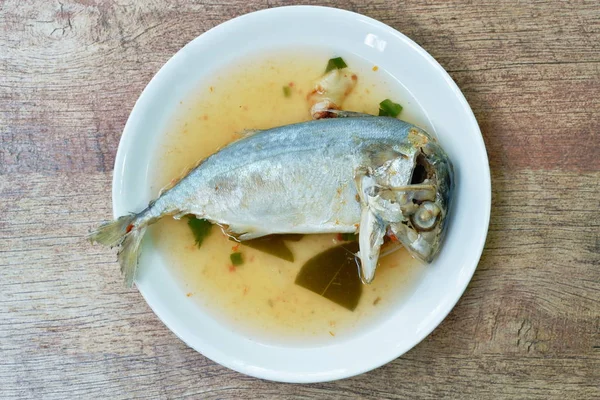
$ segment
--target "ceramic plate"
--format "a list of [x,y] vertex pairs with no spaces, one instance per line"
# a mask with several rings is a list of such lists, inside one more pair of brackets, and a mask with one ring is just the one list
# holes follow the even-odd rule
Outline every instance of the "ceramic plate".
[[146,301],[165,325],[187,344],[212,360],[239,372],[264,379],[289,382],[316,382],[344,378],[376,368],[400,356],[424,339],[450,312],[467,286],[477,266],[484,244],[489,223],[491,196],[489,167],[484,143],[474,115],[459,89],[440,65],[424,50],[404,35],[382,23],[361,15],[336,9],[317,7],[284,7],[255,12],[226,22],[203,34],[184,47],[167,62],[146,87],[133,109],[125,127],[116,158],[113,187],[113,208],[115,216],[144,209],[153,196],[149,174],[157,144],[178,104],[207,74],[237,58],[279,48],[326,46],[342,54],[352,53],[384,69],[411,93],[427,115],[434,132],[454,163],[456,176],[456,190],[448,233],[440,255],[426,270],[412,294],[377,323],[351,338],[316,347],[278,345],[251,340],[213,320],[187,298],[149,240],[144,242],[136,284]]

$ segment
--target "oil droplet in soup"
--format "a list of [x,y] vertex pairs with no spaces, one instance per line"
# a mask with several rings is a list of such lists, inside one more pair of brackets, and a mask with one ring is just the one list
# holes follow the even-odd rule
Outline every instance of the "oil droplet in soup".
[[[195,245],[193,235],[185,222],[164,218],[151,228],[153,244],[168,263],[188,297],[212,317],[255,340],[300,345],[326,343],[353,335],[377,320],[383,318],[409,294],[424,268],[402,249],[381,259],[374,282],[363,287],[361,299],[353,312],[293,283],[303,264],[317,254],[340,244],[335,235],[306,235],[299,241],[285,242],[295,256],[293,263],[231,241],[215,227],[199,248]],[[312,89],[315,81],[322,75],[329,59],[338,55],[322,48],[299,51],[283,51],[245,60],[223,69],[199,86],[192,96],[182,102],[159,148],[153,178],[155,191],[181,176],[182,172],[233,140],[239,139],[244,130],[269,128],[310,119],[306,96]],[[344,60],[358,76],[358,84],[343,105],[346,110],[377,114],[380,101],[388,98],[404,106],[400,118],[429,129],[428,120],[409,93],[383,70],[350,55],[343,55]],[[244,263],[233,267],[230,256],[233,252],[242,252]]]

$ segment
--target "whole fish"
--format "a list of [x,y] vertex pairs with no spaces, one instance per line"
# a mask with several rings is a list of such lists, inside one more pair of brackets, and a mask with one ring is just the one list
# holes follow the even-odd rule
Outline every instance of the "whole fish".
[[167,215],[179,218],[190,213],[221,226],[225,233],[241,241],[272,234],[295,233],[359,233],[359,274],[365,284],[373,280],[381,246],[386,234],[400,242],[416,258],[430,263],[438,252],[446,229],[453,188],[453,167],[448,157],[437,141],[420,128],[397,119],[335,110],[329,110],[336,117],[294,124],[251,133],[201,161],[196,167],[137,214],[124,216],[104,224],[89,236],[91,241],[120,248],[118,257],[127,285],[132,285],[137,267],[140,243],[148,225]]

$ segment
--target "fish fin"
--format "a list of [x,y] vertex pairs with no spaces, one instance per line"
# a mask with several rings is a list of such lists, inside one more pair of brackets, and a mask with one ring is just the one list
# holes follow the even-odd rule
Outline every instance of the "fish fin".
[[248,232],[237,236],[237,240],[244,241],[258,238],[269,235],[269,233],[261,232]]
[[93,243],[98,243],[112,247],[113,247],[121,243],[136,218],[136,214],[132,214],[128,215],[122,216],[116,220],[103,223],[99,228],[87,235],[88,240]]
[[375,115],[364,113],[349,111],[333,109],[328,109],[323,111],[334,115],[330,116],[330,117],[341,118],[349,118],[370,117],[375,117]]
[[387,229],[386,225],[381,219],[377,217],[369,207],[363,207],[361,214],[361,218],[359,232],[359,257],[361,261],[359,271],[360,280],[367,285],[373,281],[378,262],[380,251]]
[[377,216],[375,209],[371,206],[373,196],[376,196],[373,191],[376,184],[373,178],[368,175],[365,171],[360,169],[356,171],[355,180],[361,203],[361,218],[359,228],[359,256],[360,260],[359,273],[360,278],[363,283],[367,284],[372,282],[374,278],[379,256],[381,246],[385,235],[387,231],[387,225],[382,219]]
[[118,258],[121,268],[121,272],[124,276],[126,287],[132,287],[136,275],[140,250],[140,245],[146,230],[146,227],[139,227],[131,230],[125,237],[118,253]]
[[126,286],[131,287],[134,281],[138,263],[139,253],[139,247],[146,230],[146,223],[139,223],[139,219],[143,212],[139,214],[133,214],[122,216],[115,220],[103,224],[96,230],[90,233],[87,237],[90,242],[106,245],[113,247],[119,244],[118,260],[121,267],[121,273],[124,275]]
[[222,230],[224,234],[238,241],[242,241],[249,240],[269,235],[270,233],[259,231],[256,230],[247,226],[221,225],[220,225]]

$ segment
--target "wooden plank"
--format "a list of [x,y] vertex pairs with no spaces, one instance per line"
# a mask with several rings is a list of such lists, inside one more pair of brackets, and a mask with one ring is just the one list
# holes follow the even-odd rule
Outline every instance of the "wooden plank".
[[[135,7],[129,3],[88,5],[75,2],[54,3],[29,1],[5,4],[0,28],[7,35],[0,39],[0,97],[0,120],[11,120],[10,128],[0,124],[0,172],[70,171],[91,172],[111,170],[121,130],[138,95],[152,76],[168,58],[187,42],[216,23],[243,12],[260,8],[261,3],[253,1],[229,9],[218,3],[199,5],[183,2],[174,8],[155,1]],[[597,170],[600,166],[597,135],[600,105],[600,57],[600,11],[593,1],[569,8],[559,3],[520,4],[518,8],[507,2],[484,2],[477,5],[440,3],[400,5],[388,2],[370,2],[368,6],[357,6],[356,10],[380,19],[401,30],[421,44],[449,70],[472,104],[488,145],[492,165],[508,168],[565,168],[577,171]]]
[[[374,372],[341,382],[306,386],[274,385],[239,375],[211,362],[184,345],[160,323],[136,291],[123,289],[113,251],[84,243],[83,235],[101,220],[109,217],[109,176],[101,173],[54,176],[35,174],[0,176],[1,215],[7,216],[0,227],[0,263],[3,272],[0,287],[0,369],[1,393],[54,398],[109,394],[113,399],[139,396],[172,398],[187,394],[218,397],[248,395],[250,389],[257,397],[274,394],[366,397],[423,395],[435,397],[450,396],[459,386],[465,395],[490,397],[501,388],[507,396],[520,395],[538,398],[560,397],[567,393],[577,398],[592,398],[599,376],[600,271],[598,267],[598,222],[588,222],[600,207],[597,195],[600,183],[600,173],[524,171],[520,179],[494,174],[494,208],[486,250],[472,283],[453,312],[432,335],[405,356]],[[560,197],[551,195],[557,185],[566,186]]]
[[591,399],[600,397],[600,195],[600,96],[600,8],[597,1],[420,1],[318,2],[322,5],[344,7],[377,18],[410,36],[441,62],[464,92],[481,126],[492,167],[493,211],[485,252],[470,286],[449,317],[425,340],[401,358],[368,374],[337,382],[308,385],[286,385],[262,381],[227,370],[188,348],[161,324],[136,291],[123,289],[113,251],[87,245],[82,236],[100,221],[110,217],[110,179],[118,141],[129,112],[144,86],[167,59],[192,38],[229,18],[258,9],[285,4],[284,0],[223,2],[92,0],[7,0],[0,3],[0,398],[198,398],[474,398]]

